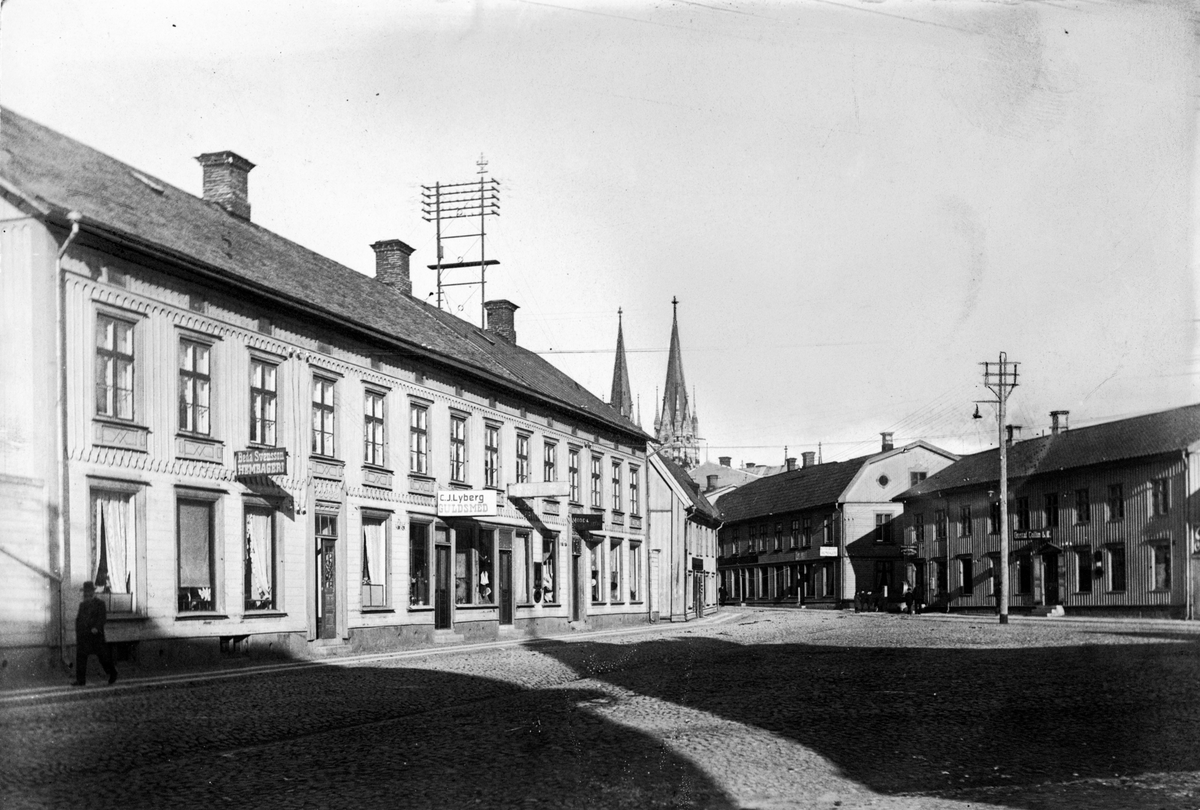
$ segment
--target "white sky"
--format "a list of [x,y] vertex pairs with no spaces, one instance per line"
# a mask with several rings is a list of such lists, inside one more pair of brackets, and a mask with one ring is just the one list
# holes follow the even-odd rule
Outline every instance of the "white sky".
[[[420,216],[420,185],[471,181],[481,152],[502,186],[501,215],[488,223],[488,256],[503,263],[488,276],[488,296],[516,302],[519,343],[548,357],[604,399],[610,387],[619,306],[623,308],[632,383],[644,426],[651,427],[665,376],[672,296],[678,296],[685,369],[710,456],[775,465],[822,442],[825,461],[870,452],[884,429],[967,453],[995,443],[995,415],[972,421],[973,400],[988,398],[978,363],[1005,352],[1022,367],[1011,420],[1041,432],[1052,409],[1070,409],[1072,426],[1199,401],[1195,293],[1197,20],[1188,3],[798,2],[224,2],[5,0],[0,26],[0,103],[198,195],[201,152],[231,149],[256,163],[249,188],[254,221],[364,273],[373,273],[372,241],[399,237],[414,246],[414,292],[421,298],[434,290],[434,227]],[[479,293],[456,287],[451,305],[478,323]],[[455,240],[445,250],[452,261],[470,240]]]

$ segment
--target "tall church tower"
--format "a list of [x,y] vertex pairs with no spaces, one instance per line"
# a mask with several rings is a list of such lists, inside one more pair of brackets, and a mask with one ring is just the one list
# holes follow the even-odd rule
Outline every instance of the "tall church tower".
[[615,362],[609,404],[627,419],[633,420],[633,401],[623,336],[622,310],[618,309],[618,315],[619,321]]
[[673,320],[666,379],[661,410],[655,421],[654,427],[656,439],[662,446],[662,451],[687,470],[699,464],[698,420],[689,403],[684,376],[677,319],[677,299],[673,297]]

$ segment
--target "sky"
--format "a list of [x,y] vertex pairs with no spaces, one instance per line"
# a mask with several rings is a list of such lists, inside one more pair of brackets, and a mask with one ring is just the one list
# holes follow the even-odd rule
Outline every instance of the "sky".
[[[637,413],[651,430],[665,379],[674,297],[689,387],[699,419],[702,457],[772,465],[813,449],[827,462],[870,453],[888,430],[899,444],[922,439],[962,454],[996,446],[997,422],[980,363],[1006,357],[1021,364],[1007,419],[1031,436],[1048,429],[1050,410],[1069,410],[1072,427],[1198,402],[1197,287],[1197,15],[1186,2],[853,2],[846,0],[722,2],[481,1],[184,3],[62,0],[5,0],[0,15],[0,103],[185,190],[201,194],[200,153],[230,149],[256,163],[248,185],[255,222],[365,274],[374,274],[373,241],[398,237],[413,246],[414,295],[435,301],[436,227],[421,217],[422,186],[478,180],[480,158],[500,185],[500,215],[486,221],[487,297],[515,302],[517,338],[607,400],[620,310]],[[479,324],[479,289],[448,287],[446,307]],[[445,261],[478,259],[477,238],[446,240]]]

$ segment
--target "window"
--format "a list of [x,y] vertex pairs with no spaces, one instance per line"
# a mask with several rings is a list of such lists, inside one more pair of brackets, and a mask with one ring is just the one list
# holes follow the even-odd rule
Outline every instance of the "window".
[[580,503],[580,482],[579,451],[574,448],[570,448],[568,455],[568,475],[570,491],[570,501],[574,503]]
[[974,562],[972,558],[959,558],[960,593],[966,597],[974,594]]
[[875,520],[874,541],[877,543],[893,543],[892,513],[875,513]]
[[927,472],[921,471],[912,471],[910,474],[910,487],[916,485],[927,478]]
[[116,419],[133,420],[134,347],[133,336],[134,324],[103,314],[96,314],[96,346],[95,371],[96,411],[97,415]]
[[621,558],[621,542],[615,539],[611,541],[609,560],[609,578],[610,584],[609,600],[613,603],[624,602],[621,578],[622,571]]
[[597,508],[603,508],[601,485],[602,473],[602,457],[593,455],[591,459],[591,506]]
[[1059,497],[1057,493],[1046,493],[1044,496],[1044,519],[1043,526],[1047,528],[1057,528],[1059,525],[1059,514],[1058,509],[1059,501]]
[[1018,531],[1025,531],[1030,529],[1030,506],[1028,497],[1023,496],[1015,499],[1014,525],[1014,529]]
[[486,487],[499,487],[500,444],[500,429],[498,425],[486,424],[484,430],[485,455],[484,460],[484,482]]
[[385,395],[379,391],[367,390],[364,399],[364,460],[366,464],[382,467],[386,465]]
[[409,526],[410,543],[409,574],[409,605],[416,607],[427,607],[431,605],[430,588],[429,525],[424,523],[411,522]]
[[759,551],[766,551],[768,547],[769,537],[769,527],[766,523],[759,527]]
[[529,435],[525,434],[517,434],[516,441],[516,483],[528,483],[530,479]]
[[948,532],[948,518],[945,510],[937,510],[935,514],[935,539],[939,541],[946,540]]
[[267,446],[276,446],[277,398],[277,366],[252,357],[251,364],[250,396],[251,400],[250,429],[250,443]]
[[364,514],[362,522],[361,605],[363,609],[386,608],[389,604],[389,541],[387,527],[387,518],[383,516],[369,516]]
[[1107,519],[1110,521],[1119,521],[1124,519],[1124,509],[1123,484],[1110,484],[1107,489]]
[[891,595],[894,578],[894,562],[890,560],[876,560],[875,564],[874,581],[874,591],[879,594],[887,593]]
[[611,489],[612,511],[617,512],[622,511],[622,499],[623,495],[622,474],[622,462],[618,460],[613,460],[611,467]]
[[938,559],[934,561],[934,586],[936,589],[935,593],[938,595],[944,595],[948,594],[948,562],[944,559]]
[[244,554],[243,579],[244,611],[276,609],[276,557],[275,510],[268,507],[257,507],[247,506],[244,511]]
[[603,543],[598,543],[591,546],[589,550],[590,563],[591,567],[591,600],[595,603],[600,603],[603,595],[602,584],[603,548]]
[[757,535],[756,528],[753,524],[748,527],[748,551],[753,552],[756,547],[756,539]]
[[1032,589],[1032,559],[1031,555],[1020,555],[1017,560],[1016,594],[1029,594]]
[[1076,523],[1081,524],[1087,524],[1091,521],[1090,498],[1089,490],[1085,488],[1075,490]]
[[91,534],[91,578],[95,585],[98,598],[105,602],[109,613],[130,613],[139,608],[136,600],[138,561],[134,497],[133,492],[93,490],[91,496],[92,529]]
[[1169,478],[1158,478],[1151,481],[1151,516],[1164,516],[1170,513],[1170,482]]
[[835,534],[836,528],[836,524],[830,516],[824,516],[822,520],[821,528],[822,544],[829,546],[836,545],[837,539]]
[[1002,504],[998,501],[994,501],[989,504],[989,534],[997,535],[1000,534],[1002,517],[1001,512]]
[[516,584],[515,592],[517,601],[522,604],[529,604],[532,600],[532,582],[536,580],[533,574],[534,553],[532,535],[526,531],[517,531],[515,535],[514,547],[521,550],[523,563],[514,572],[520,574],[519,580]]
[[1122,545],[1107,548],[1108,558],[1108,590],[1113,591],[1126,591],[1126,550]]
[[180,612],[211,611],[216,609],[216,593],[214,525],[215,504],[211,501],[180,499],[177,504],[178,571],[178,608]]
[[914,513],[912,518],[913,534],[914,543],[920,543],[925,540],[926,530],[924,515],[923,513]]
[[795,548],[799,546],[800,530],[800,524],[799,520],[793,519],[790,526],[790,538],[791,548]]
[[802,517],[802,548],[810,548],[812,539],[812,518],[808,516]]
[[959,535],[962,537],[970,537],[973,531],[972,510],[970,505],[965,505],[960,507],[959,525]]
[[210,369],[210,345],[181,338],[179,345],[179,430],[208,436],[211,432],[210,419],[211,376]]
[[428,475],[428,409],[425,405],[414,404],[410,405],[410,472],[422,475]]
[[534,602],[557,603],[556,578],[556,536],[543,537],[540,561],[534,563]]
[[335,456],[334,431],[334,381],[314,376],[312,388],[312,454],[330,457]]
[[1153,576],[1152,590],[1161,591],[1170,591],[1172,582],[1171,577],[1171,550],[1168,542],[1160,542],[1151,546],[1152,552]]
[[549,441],[543,441],[543,481],[548,482],[554,482],[557,478],[557,444]]
[[1093,569],[1092,562],[1093,556],[1091,547],[1078,547],[1074,549],[1076,564],[1076,591],[1082,593],[1092,593]]
[[451,415],[450,444],[450,478],[452,482],[465,483],[466,479],[467,453],[467,422],[465,416]]
[[469,528],[460,530],[455,533],[455,604],[489,604],[493,603],[493,575],[492,566],[494,538],[495,532],[489,529],[474,530]]
[[640,469],[631,465],[629,473],[629,487],[630,509],[631,514],[636,515],[640,515]]
[[628,577],[630,597],[631,601],[637,602],[642,599],[642,592],[641,587],[643,571],[642,545],[638,543],[630,543],[629,550],[629,568]]

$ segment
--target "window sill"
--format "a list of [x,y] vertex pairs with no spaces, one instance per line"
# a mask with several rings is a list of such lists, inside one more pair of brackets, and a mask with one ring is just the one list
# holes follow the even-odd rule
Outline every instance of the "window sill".
[[434,606],[430,605],[410,605],[407,610],[412,613],[434,612]]
[[377,606],[365,607],[366,606],[360,608],[360,614],[386,614],[395,613],[395,611],[392,607],[384,606]]
[[243,614],[243,618],[247,619],[260,618],[271,618],[286,617],[288,614],[284,611],[271,609],[261,610],[248,610]]
[[456,610],[493,610],[497,608],[497,605],[492,603],[481,604],[463,603],[456,603],[454,606]]
[[230,618],[226,613],[213,611],[196,611],[194,612],[177,613],[175,617],[175,621],[187,621],[222,620]]

